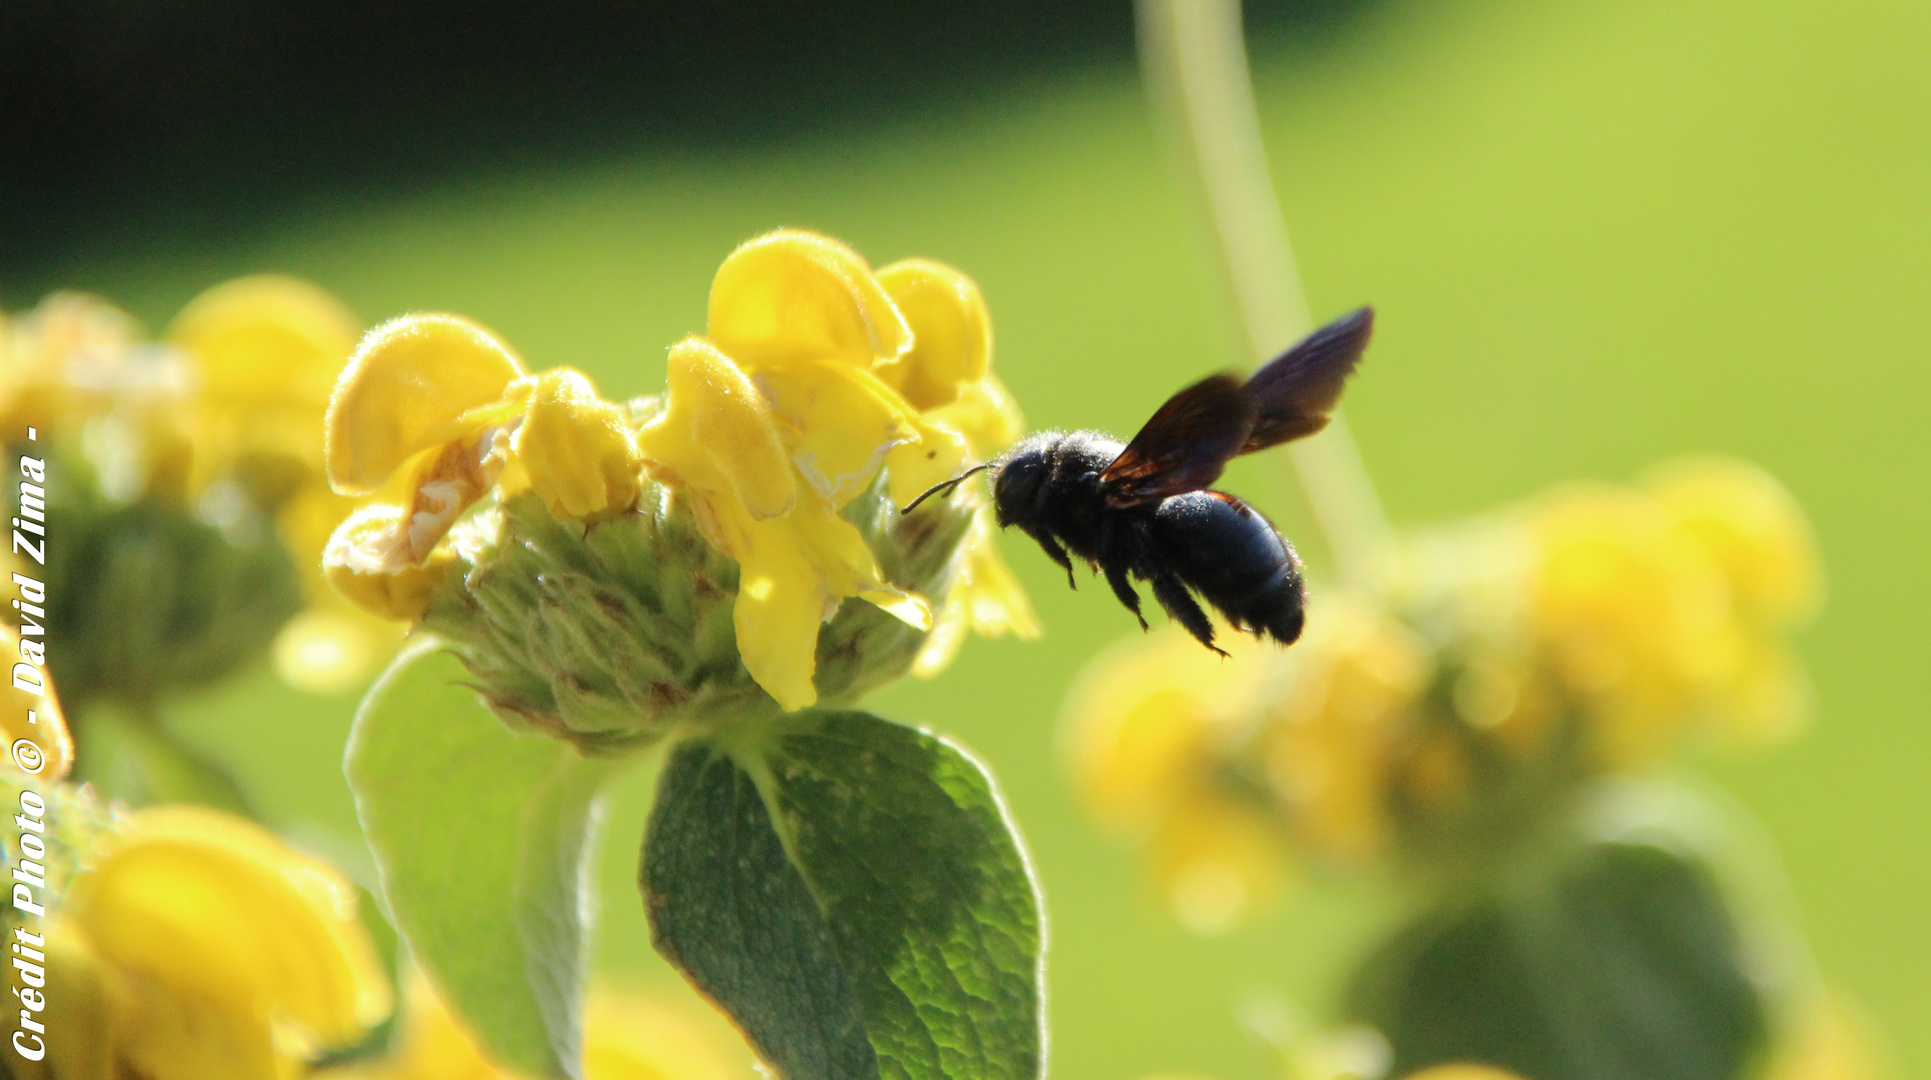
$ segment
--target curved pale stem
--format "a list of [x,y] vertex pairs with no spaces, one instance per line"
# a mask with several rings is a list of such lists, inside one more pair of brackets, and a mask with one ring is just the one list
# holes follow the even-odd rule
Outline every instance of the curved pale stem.
[[[1194,189],[1202,199],[1213,240],[1251,357],[1256,364],[1269,360],[1314,327],[1263,149],[1246,57],[1238,0],[1137,0],[1138,39],[1143,71],[1160,117],[1183,153]],[[1326,431],[1291,445],[1290,454],[1311,510],[1343,578],[1357,580],[1369,574],[1392,544],[1392,531],[1343,416],[1337,414]]]

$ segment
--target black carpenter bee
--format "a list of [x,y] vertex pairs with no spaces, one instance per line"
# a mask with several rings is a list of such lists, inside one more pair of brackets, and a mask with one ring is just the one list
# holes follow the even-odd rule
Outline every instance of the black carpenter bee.
[[1070,552],[1104,574],[1115,595],[1147,627],[1131,577],[1147,581],[1160,605],[1206,647],[1217,652],[1212,625],[1192,594],[1200,595],[1238,628],[1291,645],[1302,633],[1306,595],[1299,561],[1292,547],[1264,516],[1233,495],[1209,489],[1231,458],[1313,434],[1324,427],[1370,338],[1373,310],[1364,306],[1320,328],[1242,381],[1229,373],[1215,374],[1177,393],[1158,409],[1128,444],[1096,431],[1042,432],[1023,439],[1006,454],[924,493],[904,509],[908,513],[932,494],[947,492],[978,470],[991,469],[997,522],[1024,530],[1073,578]]

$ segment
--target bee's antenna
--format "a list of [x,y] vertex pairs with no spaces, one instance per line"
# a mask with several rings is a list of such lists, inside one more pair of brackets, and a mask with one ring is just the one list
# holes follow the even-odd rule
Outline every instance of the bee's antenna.
[[901,514],[908,514],[933,495],[945,495],[975,474],[989,468],[991,463],[983,463],[969,469],[957,476],[927,489],[901,510]]

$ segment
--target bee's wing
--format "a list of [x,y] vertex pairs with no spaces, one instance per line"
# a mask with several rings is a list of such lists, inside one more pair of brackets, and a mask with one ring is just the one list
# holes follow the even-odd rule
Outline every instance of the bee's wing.
[[1237,377],[1226,373],[1214,375],[1179,392],[1160,407],[1113,462],[1100,475],[1109,506],[1129,506],[1207,487],[1220,476],[1226,462],[1241,451],[1248,439],[1256,418],[1256,403]]
[[1304,338],[1254,373],[1244,387],[1257,406],[1257,420],[1237,453],[1248,453],[1312,434],[1325,427],[1347,380],[1364,352],[1372,331],[1373,309],[1363,307],[1338,318]]

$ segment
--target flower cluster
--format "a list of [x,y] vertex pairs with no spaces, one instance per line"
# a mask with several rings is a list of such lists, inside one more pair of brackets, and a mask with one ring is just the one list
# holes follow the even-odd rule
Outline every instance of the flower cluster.
[[[584,375],[564,367],[534,375],[490,332],[452,315],[407,315],[368,334],[338,381],[327,414],[327,470],[336,491],[370,499],[335,531],[323,563],[335,587],[370,612],[424,626],[456,645],[498,715],[606,751],[655,738],[675,723],[773,705],[786,711],[853,696],[912,667],[926,674],[945,666],[964,629],[1035,634],[1032,612],[996,552],[989,510],[970,497],[899,519],[896,506],[1016,437],[1019,421],[1010,398],[989,370],[990,329],[981,295],[968,278],[938,263],[910,260],[874,272],[852,249],[819,235],[785,229],[745,243],[722,264],[711,289],[707,330],[670,347],[666,393],[622,404],[602,399]],[[898,630],[843,602],[856,597]]]
[[1201,931],[1224,930],[1279,890],[1294,853],[1319,862],[1360,865],[1387,859],[1440,876],[1471,872],[1528,837],[1592,777],[1656,762],[1689,739],[1763,740],[1791,732],[1804,713],[1805,686],[1787,634],[1815,611],[1822,590],[1817,557],[1807,522],[1789,494],[1761,470],[1733,460],[1701,459],[1667,465],[1632,486],[1567,487],[1476,521],[1408,538],[1372,590],[1322,592],[1303,641],[1285,652],[1246,643],[1223,665],[1171,631],[1130,643],[1095,662],[1069,703],[1068,754],[1087,806],[1103,823],[1147,846],[1160,891],[1182,921]]
[[360,325],[340,303],[315,287],[291,278],[242,278],[206,291],[182,310],[159,340],[148,340],[131,317],[101,300],[81,294],[56,294],[14,320],[0,319],[0,440],[53,463],[60,479],[52,490],[68,537],[47,569],[55,596],[68,598],[74,610],[64,624],[70,703],[77,707],[94,696],[119,697],[141,707],[165,688],[217,677],[272,643],[278,668],[292,684],[315,690],[340,689],[364,677],[395,643],[395,633],[335,598],[317,571],[323,540],[347,504],[323,482],[320,422],[334,374],[354,345]]

